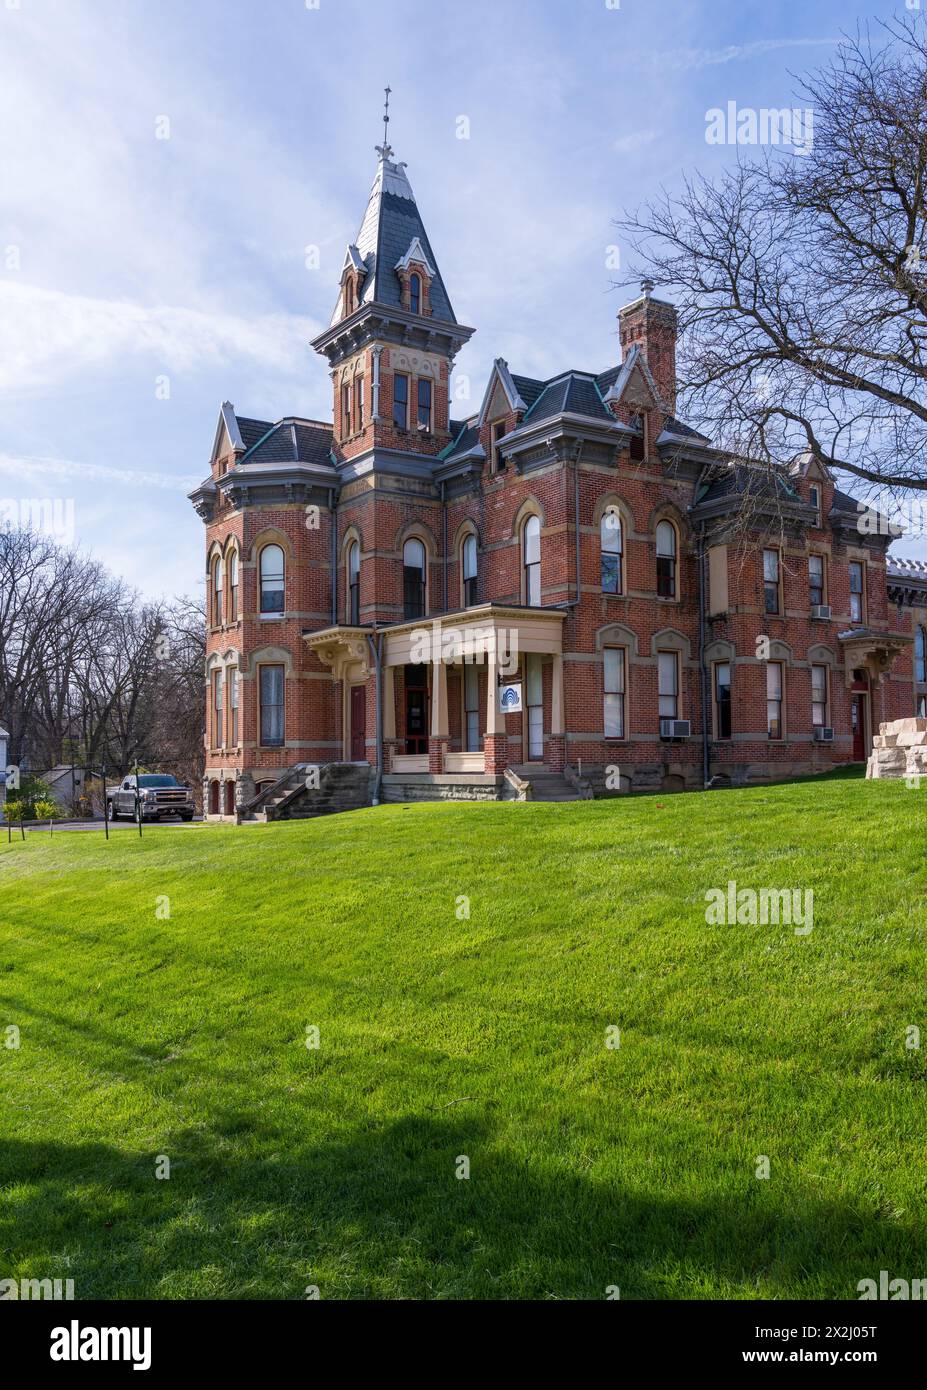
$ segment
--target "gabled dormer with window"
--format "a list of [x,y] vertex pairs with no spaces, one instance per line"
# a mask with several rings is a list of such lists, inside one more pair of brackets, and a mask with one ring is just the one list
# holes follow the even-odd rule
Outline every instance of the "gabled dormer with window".
[[834,502],[834,483],[826,467],[808,451],[800,456],[792,465],[789,470],[791,484],[800,498],[813,512],[813,517],[809,517],[809,529],[822,530],[826,527],[828,515]]
[[627,458],[632,465],[652,462],[656,453],[656,442],[669,416],[667,404],[662,398],[639,345],[633,344],[614,382],[605,395],[605,404],[614,416],[633,431],[627,445]]
[[367,275],[367,267],[357,247],[352,244],[347,248],[341,276],[340,318],[345,319],[354,314],[361,305],[364,281]]
[[481,444],[485,453],[489,478],[504,473],[506,468],[506,456],[501,441],[522,422],[528,407],[504,359],[499,358],[494,362],[478,419],[477,424]]
[[411,241],[405,253],[396,264],[395,269],[401,286],[400,299],[402,307],[416,316],[428,317],[432,316],[431,287],[437,272],[430,261],[419,237],[415,236]]

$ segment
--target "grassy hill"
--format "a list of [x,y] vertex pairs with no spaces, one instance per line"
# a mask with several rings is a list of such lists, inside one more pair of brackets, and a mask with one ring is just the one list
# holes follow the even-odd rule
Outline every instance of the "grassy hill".
[[[925,1051],[905,1046],[911,1024],[927,1031],[925,792],[840,778],[772,788],[594,804],[395,807],[272,827],[148,829],[143,837],[71,832],[0,844],[0,1045],[9,1024],[20,1028],[19,1050],[0,1047],[0,1277],[72,1277],[79,1297],[301,1298],[314,1285],[323,1298],[601,1298],[615,1284],[624,1298],[854,1297],[862,1277],[927,1277]],[[813,889],[815,929],[803,937],[787,925],[707,925],[705,893],[732,880],[740,887]],[[170,1178],[156,1178],[158,1156],[170,1159]],[[318,1027],[320,1047],[306,1048],[307,1027]]]

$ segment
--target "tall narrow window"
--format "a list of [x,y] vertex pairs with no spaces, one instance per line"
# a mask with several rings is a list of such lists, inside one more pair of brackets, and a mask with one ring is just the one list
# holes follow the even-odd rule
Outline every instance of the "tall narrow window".
[[469,607],[477,604],[477,543],[475,534],[471,533],[464,538],[462,552],[463,607]]
[[355,430],[360,431],[363,425],[364,407],[364,378],[362,374],[354,378],[354,398],[355,420]]
[[625,735],[625,706],[626,660],[624,648],[605,648],[603,654],[604,700],[604,737],[623,739]]
[[466,751],[477,752],[481,747],[479,723],[479,668],[472,663],[464,664],[464,687],[465,741]]
[[499,446],[499,440],[506,434],[505,423],[502,419],[492,422],[491,429],[491,444],[492,466],[493,472],[500,472],[504,467],[504,461]]
[[541,606],[540,521],[536,514],[528,517],[523,527],[522,540],[524,580],[524,602],[531,606]]
[[212,573],[213,583],[212,609],[213,613],[212,621],[214,626],[220,625],[223,620],[222,601],[223,581],[221,557],[215,556]]
[[816,484],[809,487],[809,499],[811,504],[815,511],[815,524],[820,527],[820,491]]
[[426,593],[426,554],[424,545],[420,540],[412,538],[406,541],[403,550],[403,569],[404,615],[405,619],[415,619],[425,615]]
[[809,557],[809,593],[810,603],[812,607],[823,605],[825,601],[824,566],[824,559],[822,555],[812,553]]
[[408,426],[408,387],[409,383],[408,376],[401,374],[395,374],[393,380],[393,420],[396,427],[405,430]]
[[349,384],[343,384],[341,393],[342,407],[342,437],[347,437],[351,432],[351,392]]
[[216,748],[223,748],[223,674],[221,670],[215,670],[213,677],[214,700],[213,745]]
[[780,601],[780,563],[779,552],[774,549],[763,549],[764,606],[764,610],[767,615],[777,615],[781,612]]
[[918,625],[915,634],[915,680],[922,683],[927,682],[927,632],[923,626]]
[[345,282],[344,292],[344,316],[346,317],[352,313],[354,309],[354,297],[352,284],[350,280]]
[[284,553],[279,545],[267,545],[261,550],[259,563],[260,575],[260,613],[284,612]]
[[360,552],[358,542],[354,541],[350,546],[348,552],[347,574],[348,586],[348,622],[355,626],[359,625],[360,619],[359,585],[360,567]]
[[239,610],[238,605],[238,587],[239,583],[238,564],[238,556],[237,551],[233,549],[230,553],[228,559],[228,578],[229,584],[228,605],[229,621],[233,623],[237,622]]
[[421,292],[421,281],[420,277],[417,273],[413,273],[410,278],[410,309],[413,314],[420,314]]
[[767,663],[766,676],[767,714],[768,738],[776,740],[783,738],[782,708],[783,702],[783,670],[781,662],[772,661]]
[[630,426],[637,431],[631,439],[629,447],[629,456],[632,461],[644,461],[646,454],[646,420],[644,414],[635,414],[630,417]]
[[611,594],[622,594],[622,550],[623,542],[621,518],[615,508],[609,508],[602,517],[600,529],[601,557],[601,585],[603,592]]
[[432,382],[426,378],[419,378],[417,386],[418,412],[417,417],[419,429],[430,433],[432,427]]
[[239,740],[239,670],[232,668],[229,673],[229,709],[230,731],[230,746],[237,747]]
[[861,623],[865,621],[864,582],[864,567],[861,562],[851,561],[849,565],[850,605],[850,617],[853,622]]
[[265,665],[260,667],[260,741],[263,746],[282,746],[284,742],[284,665]]
[[658,714],[660,719],[677,719],[679,715],[679,658],[676,652],[661,651],[657,653],[658,665]]
[[677,534],[674,526],[669,521],[660,521],[656,529],[657,583],[657,595],[662,598],[675,598],[677,590]]
[[719,740],[731,739],[732,722],[731,715],[732,706],[731,697],[731,664],[727,662],[717,662],[714,668],[715,724],[715,737]]
[[527,756],[530,761],[543,759],[543,691],[541,657],[537,654],[525,654],[525,688],[527,740]]
[[823,727],[828,725],[828,673],[826,665],[811,665],[812,714],[812,721],[813,727]]

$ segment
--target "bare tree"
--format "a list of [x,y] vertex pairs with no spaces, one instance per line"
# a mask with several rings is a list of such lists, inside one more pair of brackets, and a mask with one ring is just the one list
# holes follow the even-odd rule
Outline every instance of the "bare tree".
[[636,270],[672,290],[680,312],[680,414],[736,457],[782,464],[809,450],[823,464],[885,489],[927,489],[927,259],[924,254],[927,201],[927,25],[914,16],[880,26],[876,43],[868,33],[841,42],[834,63],[801,84],[801,97],[814,110],[813,145],[804,157],[778,150],[752,163],[743,162],[715,183],[699,175],[685,182],[682,196],[665,195],[618,222],[637,255]]
[[57,764],[65,753],[79,763],[99,768],[104,762],[116,775],[128,770],[133,760],[179,773],[196,784],[202,774],[205,626],[202,606],[188,599],[146,603],[96,562],[31,530],[0,530],[0,719],[9,728],[9,761],[38,771]]

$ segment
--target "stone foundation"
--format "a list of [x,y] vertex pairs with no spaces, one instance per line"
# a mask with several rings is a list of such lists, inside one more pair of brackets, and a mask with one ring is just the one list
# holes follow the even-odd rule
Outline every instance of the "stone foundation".
[[927,775],[927,718],[917,717],[897,720],[879,725],[879,733],[873,740],[873,748],[867,764],[866,779],[901,778]]

